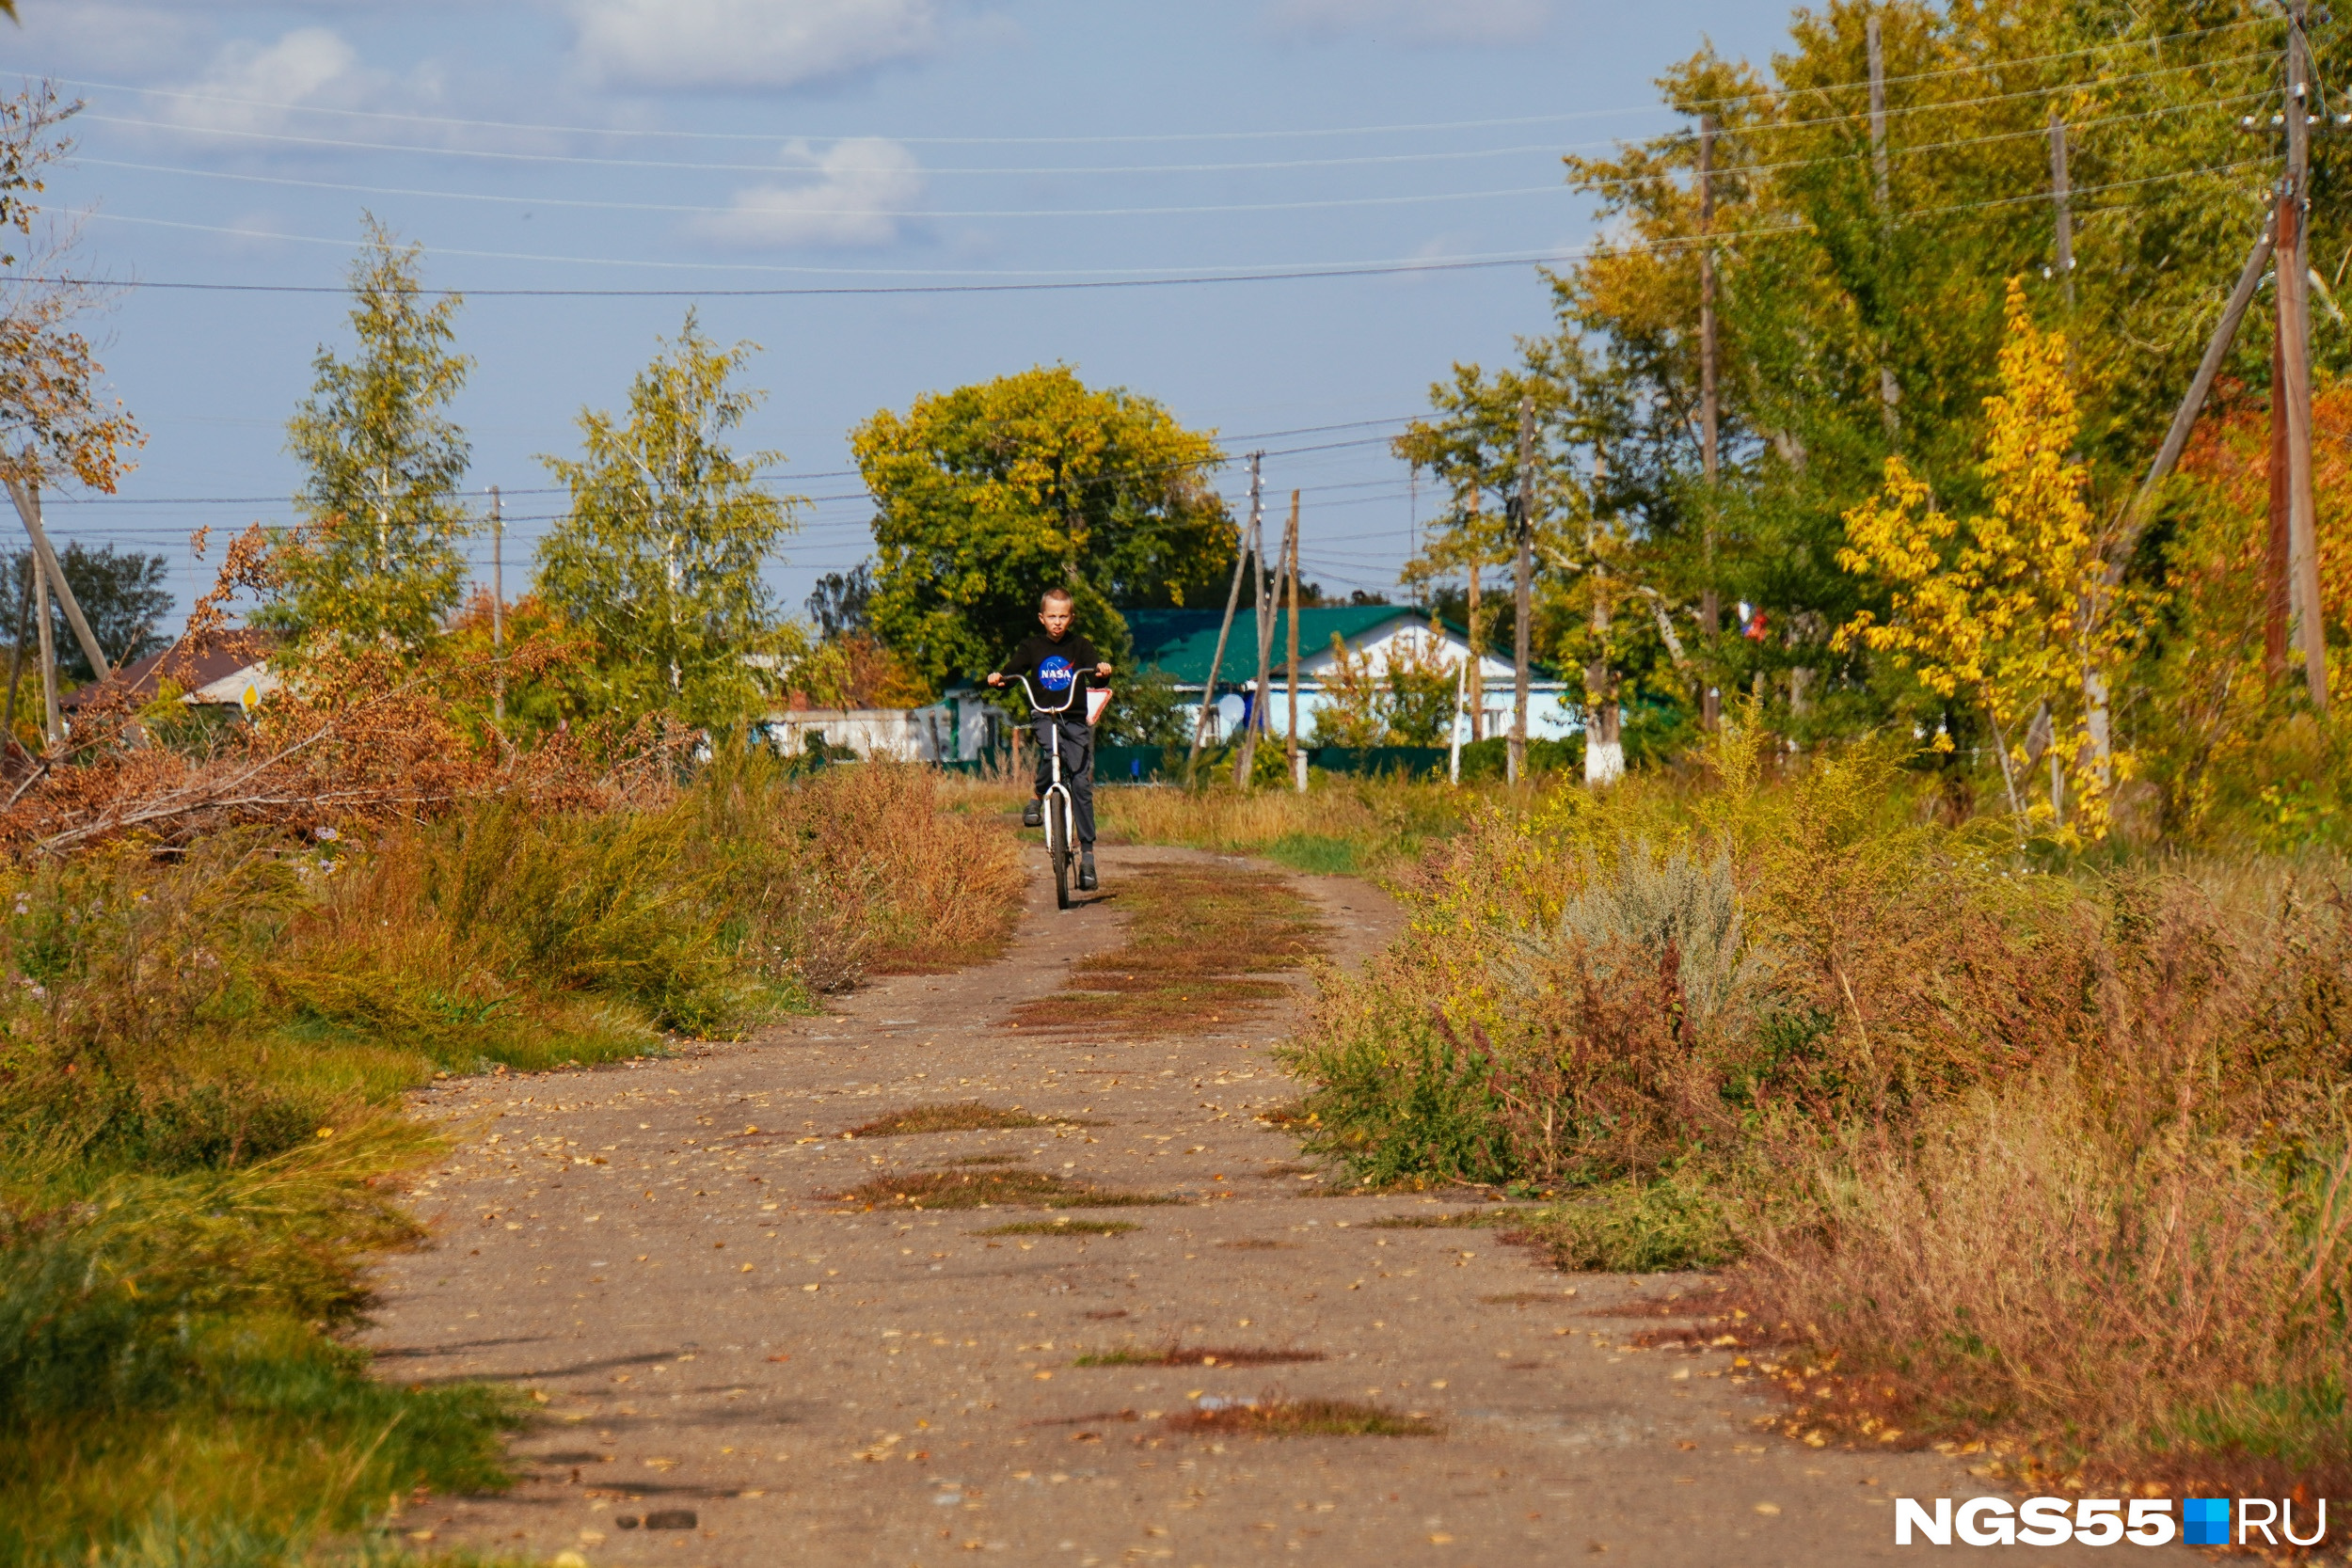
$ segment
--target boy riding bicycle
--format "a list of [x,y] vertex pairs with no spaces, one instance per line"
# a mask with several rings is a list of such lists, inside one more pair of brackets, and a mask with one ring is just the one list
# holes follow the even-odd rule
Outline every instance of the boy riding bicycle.
[[1079,890],[1093,891],[1098,887],[1093,850],[1095,832],[1092,795],[1092,747],[1085,695],[1088,680],[1108,678],[1113,669],[1085,638],[1073,632],[1073,601],[1067,590],[1053,587],[1041,595],[1039,618],[1044,632],[1030,636],[1002,667],[984,677],[991,688],[1003,686],[1009,677],[1035,673],[1043,702],[1068,701],[1060,711],[1040,710],[1033,716],[1039,749],[1034,798],[1024,810],[1024,826],[1042,825],[1042,802],[1050,780],[1054,725],[1058,726],[1063,782],[1070,792],[1081,858]]

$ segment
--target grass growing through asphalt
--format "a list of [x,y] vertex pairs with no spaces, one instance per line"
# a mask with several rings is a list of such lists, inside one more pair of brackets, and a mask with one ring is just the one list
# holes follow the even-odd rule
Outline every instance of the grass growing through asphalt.
[[953,1103],[918,1106],[877,1117],[846,1132],[854,1139],[971,1131],[1021,1130],[1076,1123],[1038,1117],[1016,1108],[996,1108],[977,1101]]
[[1052,1220],[1024,1221],[996,1226],[974,1232],[979,1236],[1059,1235],[1082,1235],[1111,1236],[1137,1230],[1142,1227],[1133,1222],[1095,1220],[1077,1220],[1062,1217]]
[[1395,1215],[1361,1223],[1367,1228],[1396,1229],[1488,1228],[1515,1224],[1528,1219],[1534,1212],[1523,1208],[1497,1207],[1427,1215]]
[[959,1210],[996,1207],[1063,1208],[1099,1208],[1172,1205],[1184,1201],[1174,1196],[1126,1192],[1066,1180],[1050,1173],[1027,1170],[970,1168],[879,1177],[831,1196],[884,1208]]
[[1186,1412],[1168,1418],[1166,1425],[1172,1432],[1198,1434],[1271,1437],[1313,1436],[1438,1436],[1444,1432],[1441,1424],[1429,1418],[1351,1402],[1325,1400],[1278,1400]]
[[1279,981],[1253,977],[1298,969],[1319,947],[1323,927],[1311,906],[1279,875],[1242,867],[1176,863],[1144,863],[1120,886],[1133,914],[1123,945],[1074,965],[1068,989],[1017,1007],[1012,1020],[1024,1028],[1080,1029],[1100,1037],[1143,1037],[1240,1023],[1291,990]]
[[1072,1365],[1079,1367],[1193,1366],[1215,1367],[1245,1367],[1315,1362],[1327,1359],[1322,1351],[1225,1347],[1184,1347],[1172,1344],[1156,1348],[1128,1347],[1077,1357]]

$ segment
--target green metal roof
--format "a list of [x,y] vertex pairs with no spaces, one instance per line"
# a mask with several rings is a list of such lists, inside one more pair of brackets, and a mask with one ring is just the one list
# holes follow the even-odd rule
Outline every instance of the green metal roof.
[[[1163,669],[1180,684],[1198,687],[1207,680],[1223,612],[1219,610],[1126,610],[1121,612],[1130,628],[1137,664]],[[1301,659],[1327,650],[1335,634],[1350,642],[1401,618],[1426,625],[1429,618],[1410,605],[1311,607],[1298,611]],[[1255,676],[1255,612],[1246,608],[1237,612],[1219,673],[1219,685],[1248,681]],[[1276,668],[1286,667],[1290,612],[1284,608],[1277,610],[1272,657]]]

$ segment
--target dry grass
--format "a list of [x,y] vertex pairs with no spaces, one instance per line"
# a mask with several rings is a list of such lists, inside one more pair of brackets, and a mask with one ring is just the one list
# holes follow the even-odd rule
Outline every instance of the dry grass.
[[1097,791],[1097,811],[1105,834],[1124,841],[1260,855],[1303,872],[1384,877],[1406,869],[1430,845],[1456,830],[1470,802],[1488,792],[1391,780],[1323,778],[1306,796],[1279,788],[1243,793],[1221,786],[1193,791],[1171,788],[1110,788]]
[[1709,786],[1637,779],[1603,797],[1562,790],[1526,816],[1480,817],[1431,862],[1413,890],[1414,927],[1361,976],[1327,975],[1295,1065],[1315,1081],[1309,1146],[1375,1181],[1465,1180],[1563,1199],[1523,1216],[1507,1238],[1545,1245],[1563,1267],[1653,1271],[1744,1261],[1746,1308],[1783,1340],[1778,1359],[1810,1380],[1791,1419],[1875,1440],[1887,1430],[2010,1447],[2012,1466],[2124,1480],[2189,1476],[2320,1490],[2352,1484],[2344,1367],[2352,1357],[2352,874],[2336,863],[2048,869],[2000,838],[1911,810],[1900,769],[1864,752],[1831,754],[1770,782],[1747,740],[1727,734]]
[[847,1136],[866,1138],[972,1131],[1019,1130],[1071,1124],[1034,1116],[1018,1109],[993,1107],[977,1101],[914,1107],[886,1114],[847,1131]]
[[1161,862],[1141,863],[1124,888],[1134,911],[1122,946],[1074,965],[1068,990],[1022,1005],[1012,1018],[1023,1028],[1086,1032],[1090,1037],[1133,1038],[1241,1025],[1268,1004],[1290,996],[1288,985],[1249,977],[1297,969],[1316,951],[1323,928],[1311,905],[1279,875],[1233,866]]
[[1160,1366],[1246,1367],[1317,1362],[1327,1359],[1326,1352],[1228,1347],[1184,1347],[1172,1344],[1155,1349],[1125,1347],[1113,1351],[1080,1356],[1072,1364],[1081,1367]]
[[981,1236],[1069,1235],[1113,1236],[1137,1230],[1142,1227],[1132,1222],[1098,1220],[1077,1220],[1063,1217],[1051,1220],[1016,1222],[986,1228],[973,1233]]
[[1266,1437],[1341,1436],[1439,1436],[1445,1431],[1439,1422],[1417,1413],[1400,1413],[1378,1406],[1344,1401],[1263,1399],[1255,1402],[1186,1412],[1166,1418],[1167,1429],[1179,1433]]
[[1009,1169],[923,1171],[876,1178],[842,1193],[824,1195],[833,1199],[865,1203],[879,1208],[930,1210],[966,1210],[997,1207],[1025,1208],[1092,1208],[1171,1205],[1184,1201],[1175,1196],[1132,1193],[1070,1181],[1050,1173]]

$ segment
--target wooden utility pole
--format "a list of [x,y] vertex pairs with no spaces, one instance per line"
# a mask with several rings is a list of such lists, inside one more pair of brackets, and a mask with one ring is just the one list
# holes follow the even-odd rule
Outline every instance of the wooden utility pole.
[[[1719,470],[1719,421],[1714,262],[1712,242],[1712,155],[1715,127],[1712,115],[1701,116],[1697,172],[1700,235],[1700,315],[1702,455],[1705,484],[1703,532],[1705,574],[1700,610],[1702,631],[1711,640],[1720,630],[1720,597],[1716,580],[1716,509]],[[1702,685],[1702,726],[1711,733],[1720,724],[1720,693],[1710,678]]]
[[2055,103],[2049,114],[2049,136],[2055,216],[2055,262],[2059,277],[2063,301],[2070,318],[2075,304],[2075,290],[2073,278],[2074,254],[2067,130]]
[[[1891,227],[1891,198],[1884,85],[1884,63],[1879,17],[1874,12],[1865,19],[1868,73],[1869,134],[1872,160],[1875,201],[1883,230]],[[1900,388],[1891,366],[1886,361],[1887,344],[1881,341],[1880,386],[1883,421],[1891,441],[1899,435]]]
[[58,561],[43,528],[38,486],[11,479],[7,486],[31,542],[34,555],[50,591],[55,593],[69,626],[92,670],[95,679],[102,683],[110,679],[113,673],[63,575]]
[[1534,414],[1532,395],[1523,394],[1520,404],[1517,450],[1518,493],[1514,589],[1515,626],[1514,722],[1508,747],[1508,783],[1517,784],[1525,774],[1530,684],[1534,515],[1535,499],[1534,470]]
[[2324,714],[2328,705],[2324,616],[2317,570],[2315,499],[2312,483],[2309,350],[2307,217],[2309,205],[2310,61],[2305,29],[2309,0],[2290,0],[2286,100],[2287,171],[2281,204],[2276,274],[2288,410],[2290,595],[2296,642],[2301,652],[2308,690],[2314,707]]
[[[1237,556],[1227,604],[1202,694],[1194,736],[1186,763],[1185,784],[1190,786],[1215,710],[1216,681],[1237,608],[1241,582],[1248,562],[1249,533],[1245,531]],[[1262,451],[1249,455],[1251,523],[1247,528],[1254,529],[1258,504]]]
[[506,682],[503,662],[502,514],[500,488],[494,485],[489,488],[490,516],[493,531],[493,655],[500,663],[494,677],[494,723],[502,730],[505,721],[505,697]]
[[1299,622],[1300,491],[1293,490],[1291,518],[1288,531],[1287,578],[1288,630],[1286,658],[1288,676],[1287,705],[1288,752],[1295,788],[1303,793],[1308,785],[1305,757],[1299,747],[1298,731],[1300,638]]
[[2285,315],[2275,311],[2269,404],[2268,501],[2264,568],[2264,666],[2265,685],[2275,689],[2287,679],[2291,602],[2290,445],[2288,436],[2288,384],[2285,368]]

